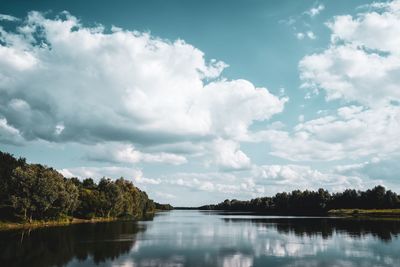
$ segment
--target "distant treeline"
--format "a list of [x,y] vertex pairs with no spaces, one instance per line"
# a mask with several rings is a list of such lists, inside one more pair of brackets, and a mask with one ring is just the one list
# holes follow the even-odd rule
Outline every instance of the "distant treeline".
[[155,209],[158,210],[172,210],[175,208],[172,205],[168,204],[162,204],[155,202],[154,201],[155,205]]
[[121,178],[114,181],[103,177],[97,184],[90,177],[81,181],[76,178],[66,178],[54,169],[38,164],[28,164],[24,158],[16,158],[9,154],[0,151],[0,220],[22,221],[43,220],[52,220],[73,217],[86,219],[99,218],[113,218],[120,217],[140,219],[158,209],[172,209],[170,205],[159,204],[148,198],[147,194],[136,187],[131,182]]
[[241,211],[247,211],[260,212],[270,214],[306,215],[319,214],[324,214],[333,209],[391,209],[400,208],[400,196],[394,192],[387,190],[382,186],[378,186],[364,191],[349,189],[339,193],[330,193],[326,190],[320,189],[317,191],[303,191],[297,190],[287,193],[288,192],[278,193],[272,197],[264,197],[252,199],[248,201],[232,200],[228,199],[216,205],[206,205],[199,208],[203,210],[218,210]]

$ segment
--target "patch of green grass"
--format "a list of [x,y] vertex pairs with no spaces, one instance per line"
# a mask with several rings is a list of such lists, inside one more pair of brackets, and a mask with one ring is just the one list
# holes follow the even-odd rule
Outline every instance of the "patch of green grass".
[[41,220],[35,220],[31,222],[16,222],[0,221],[0,231],[2,230],[19,229],[26,229],[44,227],[59,226],[63,226],[72,224],[83,223],[90,223],[103,222],[114,221],[118,219],[116,218],[99,218],[85,219],[81,219],[69,217],[65,217],[57,220],[47,220],[49,221]]

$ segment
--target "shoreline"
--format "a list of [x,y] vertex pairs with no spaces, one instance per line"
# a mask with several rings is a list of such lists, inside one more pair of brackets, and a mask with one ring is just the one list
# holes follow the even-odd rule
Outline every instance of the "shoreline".
[[[279,216],[308,217],[323,216],[328,218],[331,217],[354,218],[365,219],[400,219],[400,209],[338,209],[330,210],[323,214],[314,215],[310,214],[305,215],[303,214],[289,214],[275,213],[277,214],[241,210],[243,211],[237,210],[234,211],[230,210],[209,210],[194,208],[176,208],[175,210],[196,210],[203,211],[230,212],[239,215],[242,213],[246,214],[251,213],[256,215]],[[141,219],[125,218],[115,218],[117,217],[103,218],[84,219],[76,218],[69,218],[62,220],[55,220],[45,221],[37,220],[30,223],[24,222],[18,222],[0,221],[0,231],[24,229],[30,229],[52,227],[63,226],[67,226],[75,224],[94,223],[121,221],[137,221],[144,220],[150,216],[154,216],[156,213],[167,212],[171,210],[157,210],[153,213],[144,215]]]
[[334,209],[321,213],[304,213],[300,212],[296,213],[278,212],[267,212],[247,210],[236,210],[198,209],[196,210],[203,211],[225,212],[239,215],[243,214],[243,215],[247,214],[269,216],[282,216],[305,217],[334,217],[353,218],[374,219],[372,218],[378,219],[382,218],[391,219],[400,219],[400,209]]
[[96,223],[108,222],[123,221],[130,221],[134,222],[142,220],[145,220],[151,216],[152,217],[157,213],[162,212],[166,212],[163,210],[157,210],[153,213],[145,214],[141,219],[127,218],[116,218],[118,217],[102,218],[85,219],[75,218],[70,218],[62,220],[52,220],[46,221],[36,220],[30,223],[26,222],[18,222],[0,221],[0,231],[14,230],[23,229],[31,229],[42,228],[62,226],[67,226],[75,224]]
[[44,228],[48,227],[67,226],[74,224],[93,223],[109,222],[121,220],[126,220],[127,219],[113,218],[101,218],[87,219],[71,218],[73,219],[62,220],[56,221],[58,220],[42,221],[34,221],[30,223],[20,222],[3,222],[5,221],[0,222],[0,231],[14,230],[23,229],[27,229]]
[[126,221],[130,221],[134,222],[147,220],[152,218],[158,213],[170,211],[171,210],[163,210],[157,209],[152,212],[148,212],[138,219],[133,217],[98,217],[90,219],[85,219],[73,217],[68,217],[63,219],[55,220],[34,220],[31,222],[26,222],[4,221],[0,220],[0,232],[9,230],[30,229],[42,228],[63,226],[67,226],[76,224],[101,223],[105,222]]

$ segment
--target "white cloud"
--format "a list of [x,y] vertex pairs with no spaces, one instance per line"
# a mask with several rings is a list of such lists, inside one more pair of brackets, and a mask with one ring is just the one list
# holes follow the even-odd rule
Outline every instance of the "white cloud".
[[19,130],[9,125],[6,119],[0,117],[0,142],[4,143],[13,144],[15,145],[22,144],[23,140],[22,136],[20,134]]
[[396,0],[379,5],[370,6],[368,11],[352,16],[348,15],[336,16],[327,25],[332,30],[330,46],[322,52],[306,56],[299,62],[300,76],[303,88],[312,89],[307,93],[306,98],[321,91],[325,92],[327,101],[337,99],[352,105],[337,109],[337,114],[327,115],[300,123],[294,127],[293,132],[275,131],[268,131],[263,134],[266,140],[270,140],[273,155],[296,161],[323,160],[360,159],[364,157],[387,156],[398,153],[400,149],[397,138],[400,134],[400,78],[400,1]]
[[304,33],[300,32],[296,33],[296,35],[297,39],[302,40],[303,40],[305,36]]
[[194,173],[175,173],[172,178],[169,176],[163,177],[162,181],[166,184],[183,187],[196,191],[201,191],[218,194],[223,198],[228,194],[232,197],[247,197],[264,192],[263,186],[257,186],[252,178],[248,177],[249,172],[243,172],[241,177],[238,173],[226,173],[212,172],[198,173],[192,172]]
[[318,4],[311,8],[307,11],[306,10],[305,14],[311,16],[309,17],[314,17],[322,12],[325,8],[326,7],[322,4]]
[[399,190],[400,188],[398,182],[398,163],[400,159],[400,154],[397,154],[390,157],[380,156],[382,157],[374,157],[370,159],[360,163],[356,163],[336,166],[335,171],[336,173],[349,176],[349,175],[356,176],[366,179],[375,180],[379,180],[380,184],[388,186],[388,189],[395,190]]
[[170,153],[160,152],[152,153],[148,153],[142,152],[136,149],[132,144],[126,144],[111,142],[98,144],[88,147],[87,158],[91,160],[116,163],[129,163],[148,162],[169,163],[167,164],[179,165],[187,162],[187,160],[184,156]]
[[396,106],[390,106],[377,109],[364,109],[359,106],[350,106],[338,109],[336,115],[325,116],[315,119],[300,123],[294,127],[293,133],[289,133],[284,131],[270,130],[266,131],[258,136],[258,140],[266,140],[270,142],[273,150],[270,154],[291,160],[297,161],[320,160],[328,161],[344,159],[356,159],[368,156],[387,155],[400,151],[400,145],[397,140],[400,135],[400,107]]
[[316,35],[312,31],[308,31],[306,32],[300,32],[296,33],[296,38],[300,40],[302,40],[306,37],[310,39],[310,40],[314,40],[316,39]]
[[240,150],[239,144],[233,141],[229,140],[218,139],[214,142],[213,146],[214,162],[216,164],[224,170],[240,170],[250,168],[251,162],[248,156],[244,152]]
[[147,178],[143,176],[142,170],[133,168],[112,166],[105,167],[83,167],[65,168],[58,171],[66,177],[77,177],[83,179],[88,178],[92,178],[96,180],[99,180],[104,177],[116,179],[122,177],[133,181],[134,183],[156,185],[160,183],[160,180],[158,179]]
[[308,38],[313,40],[317,38],[316,37],[314,33],[315,32],[310,31],[307,31],[306,34]]
[[6,14],[0,14],[0,21],[18,21],[19,19],[13,16]]
[[289,164],[291,165],[265,165],[254,168],[253,175],[258,178],[257,183],[265,185],[268,192],[275,193],[283,191],[289,191],[297,189],[306,190],[316,190],[319,188],[325,188],[334,191],[340,191],[347,188],[353,188],[355,187],[360,188],[364,187],[362,179],[356,176],[343,175],[333,172],[328,171],[324,172],[314,169],[308,166]]
[[[298,24],[299,21],[303,22],[303,24],[309,27],[309,24],[305,23],[304,24],[304,18],[307,17],[312,19],[313,18],[322,12],[325,8],[326,7],[322,4],[314,3],[313,7],[312,7],[308,10],[298,15],[289,17],[289,18],[278,21],[280,22],[278,23],[282,23],[292,27],[294,30],[298,27],[293,26],[297,24]],[[300,39],[304,38],[304,33],[300,33],[296,36]]]
[[175,195],[161,192],[155,192],[155,195],[160,198],[165,199],[171,200],[172,199],[176,199],[177,197]]
[[[128,164],[140,162],[158,162],[179,165],[187,162],[187,156],[206,156],[217,161],[212,163],[227,169],[241,169],[249,165],[250,160],[240,149],[232,147],[228,154],[226,149],[210,149],[214,143],[225,140],[232,145],[249,135],[249,127],[256,121],[264,121],[283,110],[287,97],[273,95],[265,88],[258,88],[245,79],[227,80],[221,74],[227,64],[216,60],[206,61],[203,52],[181,40],[172,41],[160,39],[149,34],[112,27],[111,32],[105,32],[103,25],[92,28],[83,26],[76,17],[64,12],[54,19],[49,19],[37,12],[30,12],[25,20],[18,22],[17,32],[8,32],[2,29],[0,36],[0,117],[7,121],[8,128],[17,131],[21,139],[49,141],[55,143],[73,142],[87,146],[94,146],[96,153],[91,153],[90,159]],[[215,151],[218,155],[211,155],[208,151]],[[7,142],[1,137],[0,142]]]
[[[47,19],[37,12],[31,12],[16,33],[3,31],[0,38],[4,44],[0,46],[0,93],[1,97],[0,114],[27,139],[40,139],[59,142],[70,141],[81,142],[120,141],[143,145],[178,143],[196,140],[209,140],[221,137],[228,139],[234,139],[247,134],[249,126],[254,122],[268,119],[273,115],[282,111],[286,98],[279,98],[273,95],[265,88],[257,88],[251,83],[245,80],[226,80],[220,74],[227,65],[217,60],[205,61],[203,52],[181,40],[172,42],[154,37],[146,33],[126,31],[114,27],[111,33],[106,33],[102,27],[90,28],[84,26],[74,17],[65,12],[56,19]],[[15,110],[6,107],[17,101],[26,104],[24,109]]]
[[66,127],[62,124],[58,124],[55,126],[55,130],[54,130],[56,135],[60,135],[64,129]]
[[335,17],[328,25],[332,32],[330,47],[321,53],[312,54],[303,58],[299,65],[301,78],[303,82],[303,87],[313,89],[317,88],[325,91],[328,100],[337,99],[343,99],[347,101],[356,101],[365,106],[372,107],[387,105],[394,101],[400,102],[399,78],[400,74],[400,11],[397,7],[400,1],[393,1],[381,12],[371,11],[354,16],[346,15]]

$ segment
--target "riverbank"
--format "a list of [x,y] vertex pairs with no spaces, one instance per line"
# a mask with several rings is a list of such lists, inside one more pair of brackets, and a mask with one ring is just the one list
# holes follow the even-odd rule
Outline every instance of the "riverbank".
[[[35,220],[31,222],[16,222],[0,221],[0,231],[8,230],[21,229],[25,229],[42,228],[46,227],[65,226],[74,224],[91,223],[111,222],[114,221],[137,221],[137,219],[129,218],[116,218],[118,217],[101,218],[85,219],[75,218],[68,218],[57,220],[51,220],[47,221],[41,220]],[[138,220],[145,220],[154,217],[155,213],[161,212],[165,212],[165,210],[157,210],[153,213],[149,213],[143,216],[144,217]]]
[[90,223],[107,222],[119,220],[121,219],[117,218],[101,218],[87,219],[71,218],[67,218],[69,219],[58,220],[54,220],[46,221],[36,220],[29,223],[27,222],[6,222],[4,221],[0,222],[0,231],[4,230],[23,229],[27,229],[47,227],[61,226],[72,225],[70,224]]
[[204,209],[198,208],[197,210],[208,212],[206,211],[220,212],[225,214],[238,215],[250,215],[273,216],[288,216],[311,217],[341,217],[364,218],[374,218],[378,219],[381,218],[396,219],[400,219],[400,209],[334,209],[327,211],[318,213],[290,212],[280,212],[274,211],[264,212],[249,210],[226,210]]
[[400,218],[400,209],[336,209],[328,211],[328,215],[331,216],[355,217],[375,217],[396,218]]

